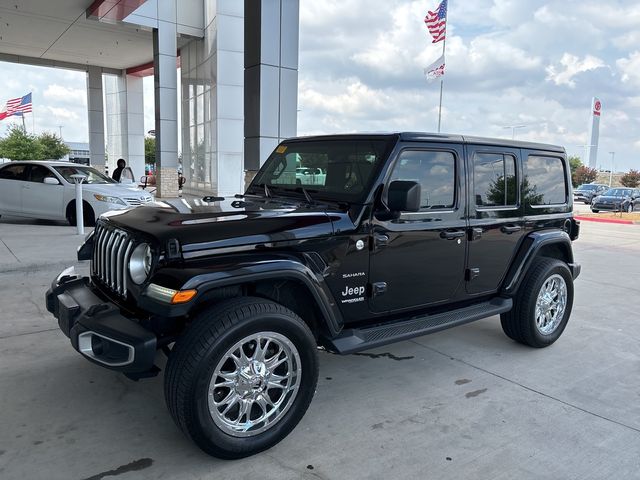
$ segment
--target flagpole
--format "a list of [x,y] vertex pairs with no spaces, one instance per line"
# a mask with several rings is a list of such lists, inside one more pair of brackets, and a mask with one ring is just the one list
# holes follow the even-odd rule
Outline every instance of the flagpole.
[[23,131],[26,135],[26,128],[25,124],[24,113],[22,113],[21,115],[22,121]]
[[[441,76],[440,89],[439,105],[438,122],[438,128],[437,132],[440,133],[441,131],[441,118],[442,108],[443,86],[443,81],[444,75],[442,78]],[[445,56],[446,36],[446,29],[445,32],[445,37],[443,40],[443,47],[442,54],[443,60],[445,59],[444,54]]]

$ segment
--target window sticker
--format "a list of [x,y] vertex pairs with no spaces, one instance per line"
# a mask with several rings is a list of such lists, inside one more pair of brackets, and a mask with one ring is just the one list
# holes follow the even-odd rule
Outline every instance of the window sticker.
[[285,153],[287,149],[287,146],[281,145],[276,148],[276,153],[281,154]]

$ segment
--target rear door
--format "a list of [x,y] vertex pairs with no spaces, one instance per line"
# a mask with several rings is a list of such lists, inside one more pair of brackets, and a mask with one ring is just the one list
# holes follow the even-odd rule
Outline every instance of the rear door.
[[28,164],[17,163],[7,165],[0,169],[0,214],[6,214],[23,215],[22,209],[21,193],[24,183],[25,176]]
[[522,178],[521,154],[519,149],[477,145],[467,145],[467,156],[469,191],[469,236],[468,259],[466,275],[466,290],[468,294],[476,295],[494,292],[498,289],[525,232],[521,194],[519,186]]
[[398,155],[384,190],[395,180],[417,181],[421,187],[421,207],[419,212],[401,212],[397,219],[372,218],[372,250],[370,260],[370,281],[372,285],[371,309],[375,312],[383,312],[407,309],[447,302],[454,298],[463,287],[466,246],[465,190],[463,186],[464,170],[462,146],[453,144],[419,144],[404,147]]

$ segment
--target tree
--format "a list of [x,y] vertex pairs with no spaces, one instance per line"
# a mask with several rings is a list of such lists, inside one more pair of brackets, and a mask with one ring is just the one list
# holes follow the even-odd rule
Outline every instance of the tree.
[[590,183],[596,180],[597,176],[597,170],[583,165],[576,169],[575,173],[573,177],[573,182],[576,186],[587,183]]
[[37,136],[28,133],[20,126],[15,124],[8,127],[8,132],[5,138],[0,139],[0,158],[7,158],[13,160],[46,160],[51,159],[56,160],[61,158],[68,154],[70,150],[66,144],[56,135],[48,132],[44,132]]
[[8,126],[8,133],[5,138],[0,139],[0,158],[7,158],[13,160],[31,160],[38,159],[39,153],[39,147],[35,136],[27,133],[21,126],[16,124]]
[[62,158],[70,152],[70,148],[64,143],[60,137],[49,132],[42,132],[36,139],[39,151],[37,160],[46,160],[50,159],[57,160]]
[[640,186],[640,171],[632,169],[621,177],[620,182],[623,186],[628,187],[634,188]]
[[154,137],[145,137],[144,141],[145,153],[145,164],[155,164],[156,160],[155,155],[156,155],[155,146],[156,142]]
[[580,157],[576,156],[569,156],[568,159],[570,167],[572,182],[574,187],[577,187],[578,185],[575,180],[575,173],[577,169],[583,165],[582,161],[581,161]]

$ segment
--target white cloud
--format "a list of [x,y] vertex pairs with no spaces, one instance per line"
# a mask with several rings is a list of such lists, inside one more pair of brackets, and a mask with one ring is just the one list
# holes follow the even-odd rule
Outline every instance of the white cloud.
[[626,58],[617,59],[616,63],[617,67],[622,71],[622,81],[637,87],[640,87],[640,51],[635,51]]
[[560,68],[553,65],[546,66],[547,80],[553,81],[557,85],[566,85],[573,88],[577,85],[573,79],[576,75],[605,66],[604,60],[591,55],[587,55],[582,59],[574,55],[568,53],[564,53],[560,61]]
[[55,117],[57,121],[64,120],[68,121],[69,120],[78,120],[79,116],[76,112],[62,107],[57,107],[47,106],[46,108],[49,113]]
[[43,93],[43,97],[48,100],[63,103],[68,103],[86,106],[87,98],[86,89],[72,88],[56,84],[52,84],[47,86],[46,90]]

